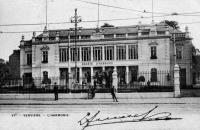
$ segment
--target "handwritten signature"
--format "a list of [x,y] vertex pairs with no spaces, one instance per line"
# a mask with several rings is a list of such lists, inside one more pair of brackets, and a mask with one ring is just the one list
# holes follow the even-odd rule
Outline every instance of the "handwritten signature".
[[155,106],[155,107],[146,112],[139,114],[131,114],[120,116],[109,117],[103,118],[98,117],[96,116],[100,115],[100,111],[97,112],[93,115],[89,112],[80,120],[78,122],[81,127],[82,125],[82,130],[83,130],[88,127],[99,125],[113,124],[120,123],[134,122],[149,121],[167,120],[179,120],[183,118],[173,118],[169,116],[173,115],[169,112],[163,112],[152,114],[152,112],[159,106]]

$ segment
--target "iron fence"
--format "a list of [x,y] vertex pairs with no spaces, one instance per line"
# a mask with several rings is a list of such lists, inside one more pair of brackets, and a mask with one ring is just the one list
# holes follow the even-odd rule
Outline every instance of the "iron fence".
[[[58,88],[60,93],[83,93],[87,92],[93,87],[93,83],[91,83],[91,77],[90,78],[86,77],[82,77],[77,80],[79,81],[76,81],[73,77],[69,79],[68,77],[64,78],[58,77],[47,77],[49,78],[45,79],[42,77],[35,77],[27,78],[28,77],[21,79],[10,79],[6,81],[4,81],[4,84],[0,86],[0,93],[52,93],[53,91],[55,81],[59,87]],[[147,72],[138,72],[133,75],[132,73],[126,73],[122,76],[118,74],[117,79],[118,84],[117,91],[120,92],[164,92],[173,91],[173,73],[171,73],[167,71],[158,71],[157,73]],[[105,93],[110,92],[110,89],[105,86],[106,79],[101,77],[101,80],[98,79],[98,77],[92,77],[94,79],[97,81],[95,92],[100,93]],[[111,78],[113,77],[108,77]]]

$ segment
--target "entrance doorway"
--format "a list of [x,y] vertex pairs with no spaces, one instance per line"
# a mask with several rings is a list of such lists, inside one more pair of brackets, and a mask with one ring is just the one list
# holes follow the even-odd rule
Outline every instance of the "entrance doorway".
[[69,78],[68,72],[68,68],[60,68],[60,86],[65,88],[69,88],[68,84]]
[[185,68],[181,68],[180,71],[180,86],[181,88],[185,88],[186,86],[186,69]]

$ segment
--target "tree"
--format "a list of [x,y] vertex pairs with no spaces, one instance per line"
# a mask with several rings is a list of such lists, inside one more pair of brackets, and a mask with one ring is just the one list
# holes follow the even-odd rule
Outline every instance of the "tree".
[[2,61],[0,64],[0,87],[6,83],[9,78],[11,78],[10,70],[9,65],[9,64],[4,62],[6,61],[2,59],[0,59],[0,61]]
[[5,60],[0,58],[0,64],[4,64],[5,62]]
[[103,23],[105,24],[100,27],[113,27],[115,26],[108,23]]
[[181,27],[179,26],[177,21],[173,21],[165,20],[160,22],[160,23],[164,23],[171,27],[175,29],[179,29]]

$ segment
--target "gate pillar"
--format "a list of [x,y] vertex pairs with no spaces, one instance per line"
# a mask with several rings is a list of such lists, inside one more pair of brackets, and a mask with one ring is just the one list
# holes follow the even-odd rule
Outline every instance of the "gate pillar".
[[181,97],[180,88],[180,69],[178,64],[177,63],[174,67],[174,97]]

